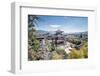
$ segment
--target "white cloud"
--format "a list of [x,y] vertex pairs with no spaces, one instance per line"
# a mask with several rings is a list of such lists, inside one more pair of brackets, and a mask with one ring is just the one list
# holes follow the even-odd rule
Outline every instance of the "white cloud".
[[53,28],[57,28],[61,26],[62,25],[48,25]]

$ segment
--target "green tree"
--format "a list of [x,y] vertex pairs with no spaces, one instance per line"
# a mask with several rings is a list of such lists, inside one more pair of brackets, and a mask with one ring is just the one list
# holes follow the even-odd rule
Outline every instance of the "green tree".
[[28,26],[29,28],[34,27],[37,25],[37,21],[41,20],[40,19],[38,16],[34,15],[28,15]]
[[36,22],[39,18],[36,16],[32,15],[28,15],[28,59],[31,60],[39,60],[40,56],[38,52],[40,45],[40,44],[36,37],[36,32],[35,25],[36,27]]

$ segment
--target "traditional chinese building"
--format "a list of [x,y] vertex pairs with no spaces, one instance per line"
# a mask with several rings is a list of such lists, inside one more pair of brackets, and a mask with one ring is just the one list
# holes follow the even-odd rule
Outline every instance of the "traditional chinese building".
[[44,34],[37,35],[37,39],[43,44],[41,45],[45,45],[45,40],[49,40],[47,41],[52,42],[52,41],[56,44],[54,45],[64,44],[65,42],[65,37],[62,33],[64,32],[60,30],[57,30],[57,32],[56,30],[54,34],[48,34],[50,33],[46,34],[48,33]]

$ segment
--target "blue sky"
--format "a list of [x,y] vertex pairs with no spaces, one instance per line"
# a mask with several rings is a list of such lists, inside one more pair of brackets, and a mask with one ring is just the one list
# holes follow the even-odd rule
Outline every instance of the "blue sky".
[[80,32],[88,31],[88,17],[84,17],[74,16],[39,16],[40,19],[37,23],[36,29],[38,30],[51,31],[61,30],[65,32],[65,33],[69,33]]

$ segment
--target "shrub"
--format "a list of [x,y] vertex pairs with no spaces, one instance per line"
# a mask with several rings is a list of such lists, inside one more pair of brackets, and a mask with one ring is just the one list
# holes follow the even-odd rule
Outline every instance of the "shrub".
[[84,42],[82,48],[81,46],[80,50],[73,49],[68,55],[68,58],[71,59],[75,59],[84,58],[88,58],[88,46],[87,42]]
[[57,60],[58,59],[62,59],[62,56],[57,53],[55,50],[53,53],[52,51],[52,59]]

